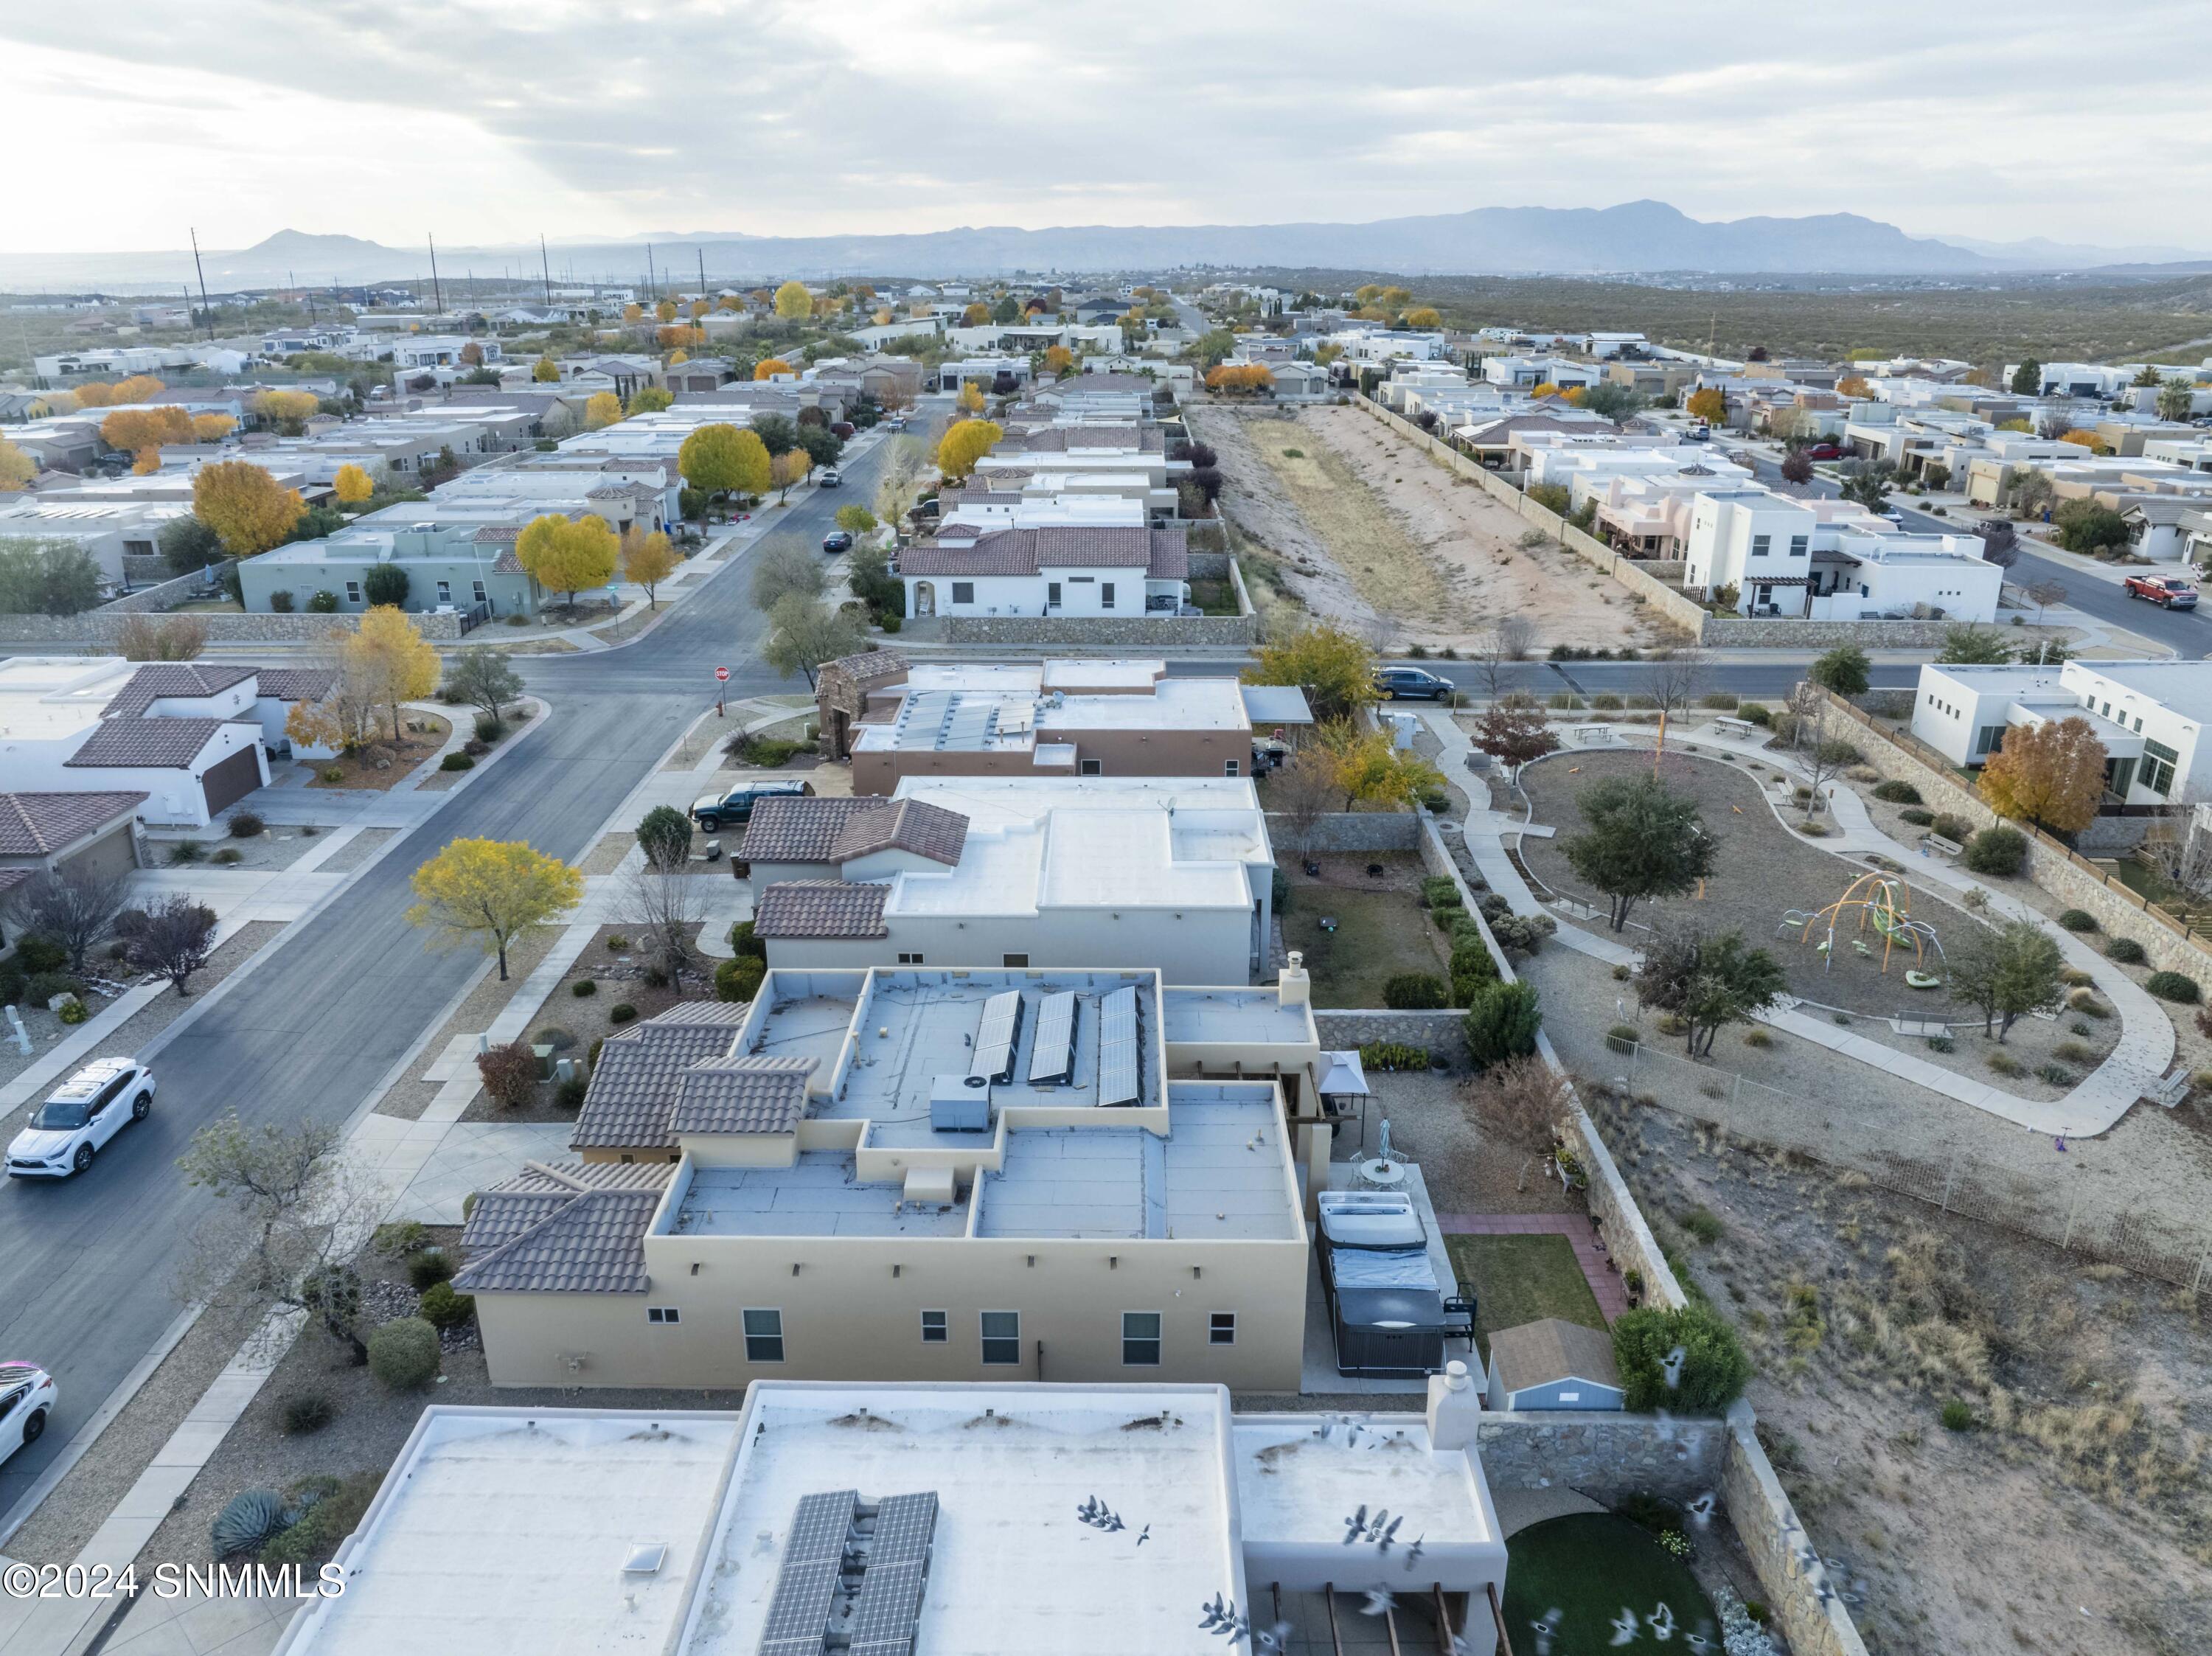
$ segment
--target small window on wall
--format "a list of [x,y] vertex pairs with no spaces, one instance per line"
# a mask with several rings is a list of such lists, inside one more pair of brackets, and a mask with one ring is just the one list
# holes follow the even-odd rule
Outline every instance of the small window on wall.
[[1103,773],[1103,761],[1096,759],[1085,759],[1079,761],[1079,773],[1082,775],[1098,775]]
[[1235,1343],[1236,1331],[1236,1317],[1234,1313],[1215,1313],[1209,1315],[1208,1340],[1210,1345],[1219,1346],[1231,1345]]
[[1122,1314],[1122,1360],[1124,1366],[1157,1367],[1161,1362],[1161,1314],[1157,1313],[1129,1312]]
[[749,1362],[781,1363],[786,1358],[780,1309],[746,1309],[741,1313],[746,1358]]
[[920,966],[925,963],[923,954],[917,952],[900,952],[897,955],[897,964],[903,966]]
[[1030,964],[1030,955],[1025,953],[1007,953],[1002,955],[1002,966],[1006,968],[1027,968]]
[[972,604],[975,601],[975,587],[972,582],[956,582],[951,583],[951,602],[957,604]]
[[925,1310],[921,1313],[921,1338],[923,1344],[947,1344],[949,1339],[949,1313],[941,1310],[933,1311]]
[[1017,1366],[1021,1361],[1020,1348],[1019,1313],[1012,1311],[986,1311],[980,1313],[981,1362],[986,1366]]
[[647,1314],[649,1325],[675,1325],[680,1322],[679,1309],[672,1307],[648,1307]]
[[346,584],[346,595],[348,602],[358,604],[362,599],[362,591],[360,584],[356,581],[348,580]]

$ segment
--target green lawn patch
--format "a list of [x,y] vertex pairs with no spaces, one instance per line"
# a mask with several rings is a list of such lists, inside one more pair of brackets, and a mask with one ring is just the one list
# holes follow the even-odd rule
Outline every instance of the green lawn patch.
[[1201,579],[1190,581],[1190,603],[1209,616],[1235,616],[1239,613],[1234,590],[1228,579]]
[[1447,1234],[1444,1240],[1456,1275],[1478,1297],[1477,1337],[1479,1352],[1486,1367],[1491,1331],[1553,1317],[1603,1331],[1607,1325],[1566,1237],[1554,1234],[1494,1235]]
[[[1281,916],[1285,947],[1304,952],[1312,981],[1314,1004],[1325,1008],[1379,1008],[1384,1006],[1383,986],[1389,977],[1405,973],[1441,974],[1443,964],[1431,943],[1425,914],[1408,892],[1399,890],[1360,891],[1326,885],[1297,885],[1289,911]],[[1336,922],[1333,932],[1322,929],[1324,919]]]
[[[1558,1653],[1601,1653],[1613,1647],[1685,1648],[1691,1635],[1701,1635],[1717,1648],[1720,1632],[1713,1607],[1684,1562],[1662,1549],[1650,1532],[1612,1513],[1582,1513],[1536,1523],[1510,1538],[1503,1616],[1518,1649],[1534,1648],[1533,1624],[1549,1622],[1557,1629],[1551,1647]],[[1636,1639],[1626,1641],[1616,1635],[1616,1625],[1625,1614],[1634,1617]],[[1668,1646],[1657,1647],[1654,1620],[1673,1629]]]

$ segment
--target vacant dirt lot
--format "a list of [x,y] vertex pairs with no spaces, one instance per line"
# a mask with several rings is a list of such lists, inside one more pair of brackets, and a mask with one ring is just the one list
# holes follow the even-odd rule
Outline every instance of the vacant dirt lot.
[[1818,1547],[1840,1577],[1871,1651],[1999,1656],[2034,1650],[2091,1656],[2172,1656],[2203,1650],[2202,1610],[2212,1595],[2212,1509],[2203,1473],[2203,1441],[2212,1427],[2212,1340],[2192,1297],[1929,1209],[1802,1162],[1726,1142],[1662,1110],[1601,1104],[1604,1130],[1649,1218],[1687,1277],[1734,1319],[1760,1366],[1750,1393],[1772,1458]]
[[1523,615],[1535,624],[1538,643],[1615,647],[1653,642],[1658,632],[1590,568],[1550,542],[1525,551],[1517,543],[1528,525],[1474,485],[1452,476],[1356,409],[1328,405],[1285,416],[1212,409],[1193,413],[1194,433],[1217,449],[1228,480],[1222,505],[1240,529],[1283,556],[1297,593],[1318,616],[1374,630],[1383,645],[1471,648],[1487,625],[1505,614]]

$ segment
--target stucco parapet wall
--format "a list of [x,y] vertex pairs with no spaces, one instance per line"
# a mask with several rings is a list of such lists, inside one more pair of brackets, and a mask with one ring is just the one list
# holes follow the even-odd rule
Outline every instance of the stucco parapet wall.
[[[210,643],[307,643],[333,632],[349,633],[358,630],[358,614],[289,614],[194,612],[194,619],[204,624]],[[0,616],[0,644],[85,644],[105,648],[114,645],[133,615],[102,610],[70,616]],[[459,615],[410,614],[422,636],[432,642],[456,642],[463,636]]]
[[945,640],[955,645],[1149,646],[1194,646],[1249,648],[1257,639],[1257,617],[1247,615],[1238,616],[1088,618],[945,616]]

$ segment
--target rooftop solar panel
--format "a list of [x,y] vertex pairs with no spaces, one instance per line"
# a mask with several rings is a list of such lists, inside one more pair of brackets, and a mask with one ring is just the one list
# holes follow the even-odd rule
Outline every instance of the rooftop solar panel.
[[1139,1095],[1138,1001],[1134,986],[1112,992],[1101,998],[1098,1064],[1100,1104],[1109,1106],[1136,1103]]
[[1066,1084],[1073,1077],[1078,996],[1073,991],[1045,994],[1041,1003],[1033,1040],[1029,1079],[1032,1084]]
[[1004,1083],[1012,1080],[1015,1047],[1018,1040],[1023,1000],[1018,991],[1010,990],[991,996],[983,1004],[972,1054],[969,1077]]
[[857,1490],[810,1494],[799,1502],[786,1540],[776,1584],[759,1645],[759,1656],[817,1656],[823,1651],[830,1611],[839,1584],[839,1574],[858,1503]]

